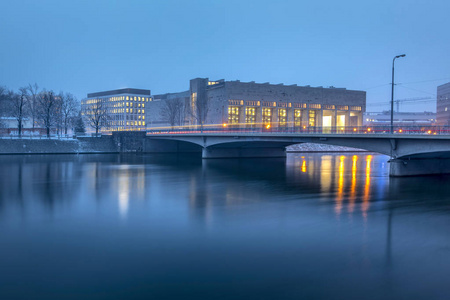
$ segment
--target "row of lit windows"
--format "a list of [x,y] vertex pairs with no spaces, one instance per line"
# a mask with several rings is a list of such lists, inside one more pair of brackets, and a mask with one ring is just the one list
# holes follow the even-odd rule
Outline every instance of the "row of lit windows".
[[126,100],[142,102],[148,102],[149,100],[152,101],[152,99],[147,97],[131,96],[123,96],[119,97],[111,97],[107,100],[114,102],[115,101],[121,101]]
[[131,126],[145,126],[145,121],[110,121],[109,123],[108,121],[108,126],[126,126],[124,125]]
[[[129,107],[133,107],[133,103],[126,102],[126,106]],[[137,107],[145,107],[145,103],[138,103]],[[136,108],[136,105],[135,106]]]
[[[127,108],[125,109],[116,109],[108,110],[108,113],[111,114],[117,114],[127,112],[125,113],[145,114],[145,110],[143,109],[137,109]],[[89,111],[89,109],[86,109],[86,111]]]
[[83,99],[82,104],[94,104],[104,100],[107,100],[106,103],[110,102],[114,102],[128,100],[126,101],[145,102],[152,101],[152,98],[135,96],[122,96],[118,97],[100,98],[88,99],[84,100]]
[[[142,114],[140,113],[144,114],[145,112],[145,110],[144,109],[140,110],[142,109],[136,109],[135,108],[134,113]],[[132,108],[128,109],[130,108],[126,108],[126,113],[133,113],[133,109]]]
[[125,126],[125,123],[128,126],[145,126],[145,121],[117,121],[115,122],[111,122],[110,121],[109,126]]
[[[120,107],[133,107],[133,104],[132,102],[119,102],[117,103],[111,103],[114,105],[107,104],[106,107],[111,107],[115,108]],[[138,103],[134,105],[134,106],[139,108],[141,107],[145,107],[145,103]]]
[[[228,124],[239,124],[239,117],[240,107],[230,106],[228,109]],[[245,107],[245,124],[256,124],[256,109],[253,107]],[[272,113],[273,113],[271,108],[263,108],[261,112],[262,114],[262,122],[265,124],[270,124],[272,121]],[[287,126],[287,109],[278,109],[278,120],[279,126]],[[302,111],[297,108],[294,112],[294,126],[301,126]],[[308,117],[308,122],[309,126],[315,126],[316,111],[310,109]]]
[[[319,104],[311,104],[307,105],[306,103],[298,103],[282,102],[276,103],[278,102],[261,101],[263,102],[257,101],[245,101],[246,106],[254,106],[273,107],[277,107],[292,108],[290,107],[299,108],[306,108],[308,107],[314,109],[329,109],[333,110],[337,108],[339,110],[349,110],[349,106],[343,105],[338,105],[338,106],[326,104],[323,105]],[[240,106],[244,106],[244,100],[228,100],[229,105]],[[363,107],[359,106],[350,106],[350,110],[361,111]]]
[[137,115],[121,115],[115,114],[117,115],[112,115],[111,118],[113,120],[145,120],[145,116]]

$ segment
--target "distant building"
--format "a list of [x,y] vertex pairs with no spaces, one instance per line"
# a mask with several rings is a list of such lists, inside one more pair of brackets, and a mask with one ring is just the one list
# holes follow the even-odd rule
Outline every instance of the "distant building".
[[179,125],[207,125],[211,124],[232,126],[244,128],[249,127],[301,128],[314,127],[322,127],[327,128],[349,126],[363,126],[363,113],[366,107],[366,92],[330,87],[330,88],[263,83],[217,80],[212,81],[207,78],[197,78],[190,80],[190,90],[179,93],[158,95],[153,96],[155,101],[149,102],[148,128],[171,125],[167,118],[167,100],[179,99],[180,103],[184,103],[184,115]]
[[[105,118],[104,124],[101,129],[101,132],[123,131],[134,131],[145,130],[146,126],[146,106],[151,99],[151,90],[126,88],[122,89],[93,93],[87,94],[87,98],[81,101],[81,111],[86,121],[94,114],[99,113],[105,114]],[[89,128],[89,124],[86,124],[86,129],[92,132],[93,128]]]
[[437,87],[437,102],[436,106],[437,118],[437,124],[440,125],[450,125],[450,82],[445,84],[444,84]]
[[[167,110],[173,110],[173,119],[174,125],[185,125],[189,123],[190,115],[188,108],[190,104],[190,94],[189,91],[187,91],[176,93],[169,93],[157,95],[152,95],[152,103],[149,104],[147,128],[158,127],[171,126],[168,114],[170,114]],[[174,102],[175,108],[173,104],[171,109],[167,102]],[[178,108],[175,106],[179,106]]]
[[[430,126],[435,124],[436,120],[436,113],[430,112],[395,112],[393,122],[394,126]],[[364,112],[364,120],[363,124],[366,126],[390,126],[390,122],[391,118],[390,111],[385,111],[381,112]]]

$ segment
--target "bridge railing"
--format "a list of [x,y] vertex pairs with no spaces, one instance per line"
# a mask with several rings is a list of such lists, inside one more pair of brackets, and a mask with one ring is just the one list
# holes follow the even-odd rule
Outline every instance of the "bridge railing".
[[[190,126],[186,127],[178,126],[171,128],[166,127],[162,128],[151,128],[147,131],[147,135],[166,134],[182,134],[215,133],[219,134],[242,133],[284,133],[313,134],[390,134],[391,130],[390,126],[361,126],[317,127],[310,126],[294,127],[273,127],[269,126],[263,127],[238,127],[218,125],[206,125],[202,128],[199,126]],[[393,134],[398,135],[450,135],[450,126],[394,126],[394,130]]]

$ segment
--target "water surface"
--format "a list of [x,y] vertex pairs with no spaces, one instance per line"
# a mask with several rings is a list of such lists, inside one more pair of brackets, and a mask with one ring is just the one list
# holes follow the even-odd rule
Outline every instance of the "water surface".
[[287,159],[203,160],[196,157],[140,155],[100,155],[0,156],[0,299],[425,299],[448,299],[450,278],[450,192],[449,177],[388,178],[388,157],[375,154],[289,154]]

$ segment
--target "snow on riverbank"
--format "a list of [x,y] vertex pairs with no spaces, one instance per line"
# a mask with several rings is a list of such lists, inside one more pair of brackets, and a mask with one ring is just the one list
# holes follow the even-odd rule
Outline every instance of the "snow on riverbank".
[[286,151],[289,152],[349,152],[366,151],[366,150],[348,147],[329,145],[322,144],[308,143],[301,143],[303,144],[298,144],[292,145],[287,147]]

